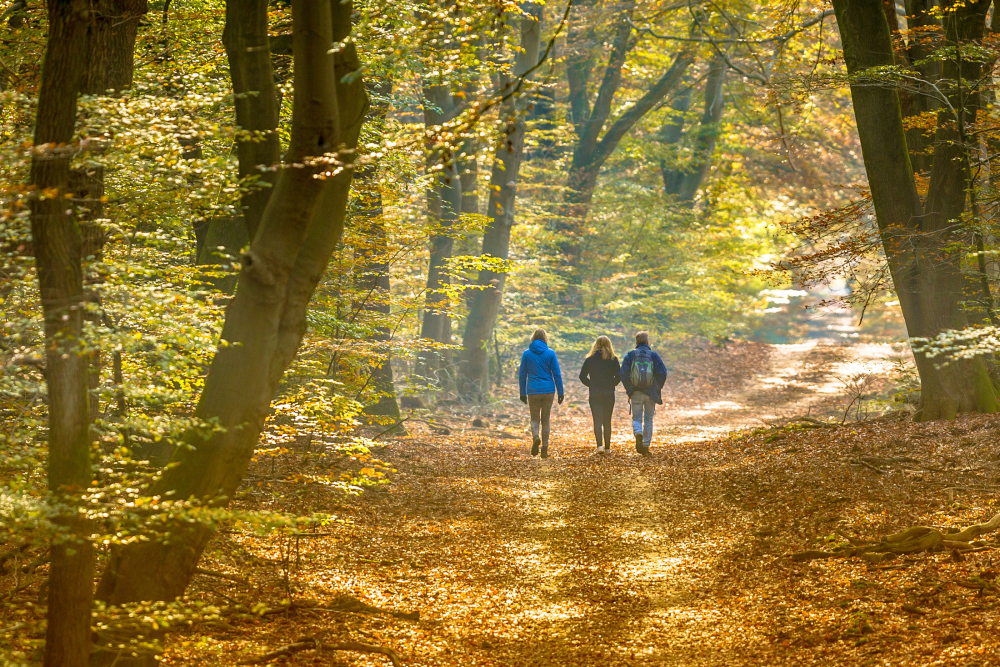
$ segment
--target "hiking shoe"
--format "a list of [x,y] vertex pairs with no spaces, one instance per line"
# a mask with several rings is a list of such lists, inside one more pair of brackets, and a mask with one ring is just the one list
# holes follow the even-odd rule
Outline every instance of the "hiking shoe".
[[531,456],[533,457],[539,454],[539,448],[541,444],[541,439],[534,439],[531,450]]
[[651,456],[650,450],[649,446],[644,446],[641,451],[640,454],[643,456]]
[[598,446],[595,451],[596,454],[604,454],[605,452],[604,447],[602,446]]
[[548,457],[547,446],[541,448],[541,458],[543,459],[547,459]]
[[637,452],[641,454],[643,453],[643,435],[640,431],[640,433],[634,433],[635,439],[635,447]]

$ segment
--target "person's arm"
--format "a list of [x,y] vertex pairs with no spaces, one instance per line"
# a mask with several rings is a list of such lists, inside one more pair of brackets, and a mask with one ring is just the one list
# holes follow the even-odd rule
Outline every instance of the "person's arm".
[[625,357],[620,369],[619,378],[626,392],[626,394],[630,396],[633,391],[630,380],[630,372],[632,360],[632,353],[628,353]]
[[558,401],[561,404],[564,398],[564,389],[558,359],[553,351],[552,358],[552,373],[555,383],[557,391]]
[[621,365],[618,360],[617,357],[613,357],[612,359],[616,370],[614,380],[613,387],[616,387],[621,381]]
[[519,381],[520,397],[522,401],[526,401],[526,390],[527,370],[525,360],[525,356],[523,353],[521,360],[519,371]]
[[590,367],[593,363],[591,361],[592,357],[585,358],[585,360],[580,372],[579,377],[581,383],[590,388]]
[[653,353],[654,363],[654,377],[660,388],[662,388],[667,377],[667,370],[660,356],[655,352]]

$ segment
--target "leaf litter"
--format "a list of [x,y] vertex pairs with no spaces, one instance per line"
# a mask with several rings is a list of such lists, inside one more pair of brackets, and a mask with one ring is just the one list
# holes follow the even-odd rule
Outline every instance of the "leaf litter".
[[[575,389],[553,413],[552,458],[544,461],[528,456],[527,419],[513,395],[477,418],[489,425],[478,428],[459,406],[431,421],[452,424],[446,436],[427,423],[408,423],[409,435],[384,441],[372,454],[394,466],[386,484],[347,498],[321,485],[291,485],[275,493],[245,496],[241,503],[293,512],[328,511],[330,523],[297,536],[261,536],[234,530],[219,534],[203,565],[206,572],[239,573],[244,579],[198,576],[190,593],[240,611],[224,622],[177,629],[172,634],[165,664],[226,664],[257,658],[296,643],[306,648],[272,660],[281,664],[389,665],[386,655],[311,648],[351,643],[390,648],[405,665],[995,665],[1000,645],[996,579],[1000,533],[981,534],[966,549],[904,554],[873,562],[855,557],[797,561],[794,555],[871,543],[915,525],[953,532],[994,516],[1000,472],[996,417],[981,415],[919,425],[899,416],[838,425],[787,419],[702,440],[675,441],[663,434],[682,411],[669,403],[657,418],[661,430],[648,460],[629,449],[628,405],[619,399],[612,454],[595,456],[585,395]],[[768,349],[734,348],[711,361],[743,355],[732,376],[702,399],[740,402],[781,361]],[[725,427],[747,415],[739,410],[714,415]],[[684,396],[682,383],[699,381],[679,374],[667,396]],[[294,468],[302,453],[289,445],[286,465]]]

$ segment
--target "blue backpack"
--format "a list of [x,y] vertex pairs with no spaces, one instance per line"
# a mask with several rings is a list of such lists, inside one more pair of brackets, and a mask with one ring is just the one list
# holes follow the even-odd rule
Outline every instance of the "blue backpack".
[[644,390],[653,386],[654,380],[654,364],[651,350],[644,348],[637,348],[633,357],[630,372],[630,379],[631,383],[635,389]]

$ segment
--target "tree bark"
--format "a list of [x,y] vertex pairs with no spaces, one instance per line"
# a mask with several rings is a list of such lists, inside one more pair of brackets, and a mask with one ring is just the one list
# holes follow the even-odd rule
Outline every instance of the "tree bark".
[[711,63],[705,85],[705,108],[695,135],[693,159],[680,182],[677,193],[679,200],[691,204],[708,173],[717,141],[719,124],[722,118],[724,107],[723,88],[727,66],[723,58],[715,58]]
[[[507,122],[505,134],[495,149],[494,162],[491,174],[488,209],[489,224],[483,236],[482,255],[502,259],[508,259],[511,230],[513,225],[520,165],[523,161],[528,100],[527,96],[511,96],[502,105],[500,113]],[[477,289],[472,290],[463,342],[463,358],[461,366],[463,392],[478,401],[489,394],[489,344],[500,308],[506,273],[483,269],[477,274]],[[508,92],[527,71],[538,62],[541,42],[541,5],[531,4],[524,7],[528,15],[521,19],[521,49],[514,66],[511,80],[505,77],[501,82],[502,92]]]
[[[908,34],[904,50],[896,55],[899,64],[912,69],[925,83],[918,83],[916,91],[901,90],[899,94],[903,119],[911,118],[923,113],[936,111],[940,106],[930,85],[940,80],[941,64],[937,59],[931,57],[932,52],[939,47],[941,22],[931,11],[938,5],[934,0],[905,0]],[[931,140],[919,126],[906,129],[906,137],[913,168],[916,173],[929,173],[932,167]],[[888,11],[886,15],[892,32],[898,31],[898,17],[893,10],[890,18]]]
[[249,239],[253,240],[278,176],[272,167],[280,162],[280,144],[277,132],[279,112],[268,34],[268,0],[226,0],[226,22],[223,34],[223,41],[227,54],[235,98],[234,102],[237,126],[245,133],[237,142],[237,151],[240,179],[257,177],[257,181],[241,198],[242,215]]
[[82,262],[83,239],[72,205],[68,205],[64,195],[70,194],[70,146],[75,130],[77,99],[85,73],[90,3],[84,0],[49,0],[47,4],[49,28],[38,103],[30,181],[37,196],[31,203],[31,229],[44,321],[49,430],[48,482],[57,506],[56,523],[66,531],[64,536],[53,539],[50,555],[46,639],[43,661],[46,667],[82,667],[88,663],[90,648],[90,620],[94,558],[86,521],[80,514],[80,493],[89,487],[92,476],[90,461],[90,422],[88,404],[88,360],[82,339],[85,304]]
[[[661,127],[658,139],[664,145],[674,150],[679,146],[684,135],[685,117],[690,109],[692,90],[692,86],[687,86],[672,99],[669,115]],[[679,154],[671,159],[665,157],[660,160],[661,175],[663,180],[664,194],[668,196],[676,196],[684,177],[684,170],[676,164],[679,159]]]
[[91,95],[101,95],[130,88],[133,82],[134,64],[134,48],[141,19],[148,11],[147,0],[97,0],[89,25],[88,38],[92,46],[87,49],[84,79],[81,86],[81,93]]
[[[390,290],[388,234],[383,216],[382,194],[378,181],[378,163],[372,163],[358,169],[355,178],[359,199],[357,217],[366,245],[356,250],[358,267],[355,277],[355,285],[359,290],[360,300],[354,304],[354,310],[376,313],[384,320],[391,312],[389,300]],[[370,374],[367,383],[377,400],[363,408],[366,414],[400,419],[400,413],[394,385],[391,351],[392,330],[382,325],[377,327],[372,338],[376,343],[377,357],[370,367]],[[389,102],[382,101],[390,95],[392,86],[391,80],[385,79],[377,83],[374,91],[380,100],[371,110],[367,121],[381,140],[384,130],[385,118],[389,110]]]
[[[957,119],[942,111],[939,118],[930,189],[925,207],[921,203],[914,180],[898,96],[894,89],[865,80],[864,72],[870,68],[895,64],[889,28],[881,5],[858,0],[834,0],[848,71],[854,79],[851,86],[854,109],[882,242],[909,335],[915,337],[933,337],[944,330],[965,327],[968,318],[962,306],[961,245],[969,231],[961,220],[968,188],[968,161],[955,127]],[[984,362],[980,359],[953,363],[940,369],[921,354],[914,355],[921,380],[921,399],[916,419],[929,420],[954,417],[958,412],[995,412],[1000,408]],[[955,42],[981,37],[988,1],[969,2],[949,19],[948,37]],[[977,103],[975,97],[952,91],[952,104],[962,110],[960,126]],[[974,66],[967,64],[961,68],[965,80],[975,80]],[[942,78],[957,77],[959,67],[948,63]]]
[[[170,466],[148,492],[157,496],[225,506],[240,484],[281,377],[295,355],[304,332],[307,304],[342,233],[352,172],[351,163],[368,102],[359,71],[361,66],[351,42],[333,53],[333,45],[350,35],[351,4],[334,1],[293,0],[294,95],[291,142],[286,161],[291,166],[281,171],[249,251],[243,255],[238,291],[228,310],[220,346],[214,358],[195,415],[200,420],[215,420],[223,429],[206,434],[193,430],[184,436],[188,447],[178,447]],[[170,542],[156,541],[131,544],[114,551],[98,587],[98,597],[112,604],[149,600],[171,600],[182,594],[213,531],[207,525],[183,523],[170,526]],[[341,164],[329,165],[333,175],[321,181],[322,164],[309,159],[335,153]]]
[[[89,17],[86,55],[80,93],[86,95],[116,95],[132,87],[134,71],[134,56],[139,24],[148,9],[146,0],[100,0]],[[96,221],[104,216],[103,198],[105,193],[103,165],[95,164],[71,169],[70,188],[76,198],[84,200],[85,204],[77,209],[77,215],[83,240],[82,258],[102,263],[105,233]],[[95,349],[89,355],[90,416],[94,419],[100,412],[98,391],[102,369],[101,350]],[[92,311],[84,314],[85,320],[95,327],[102,326],[100,316]]]
[[[447,272],[447,265],[453,254],[454,241],[452,229],[459,217],[463,206],[462,185],[458,156],[447,151],[430,147],[428,158],[428,169],[434,171],[437,175],[427,194],[430,229],[430,254],[426,287],[427,293],[420,338],[446,345],[451,343],[451,320],[446,310],[447,298],[445,291],[451,286],[451,279]],[[425,89],[425,97],[430,103],[424,110],[425,125],[428,129],[439,126],[457,114],[457,106],[448,88],[442,85],[427,85]],[[423,351],[419,356],[419,371],[427,378],[447,366],[448,353]]]

